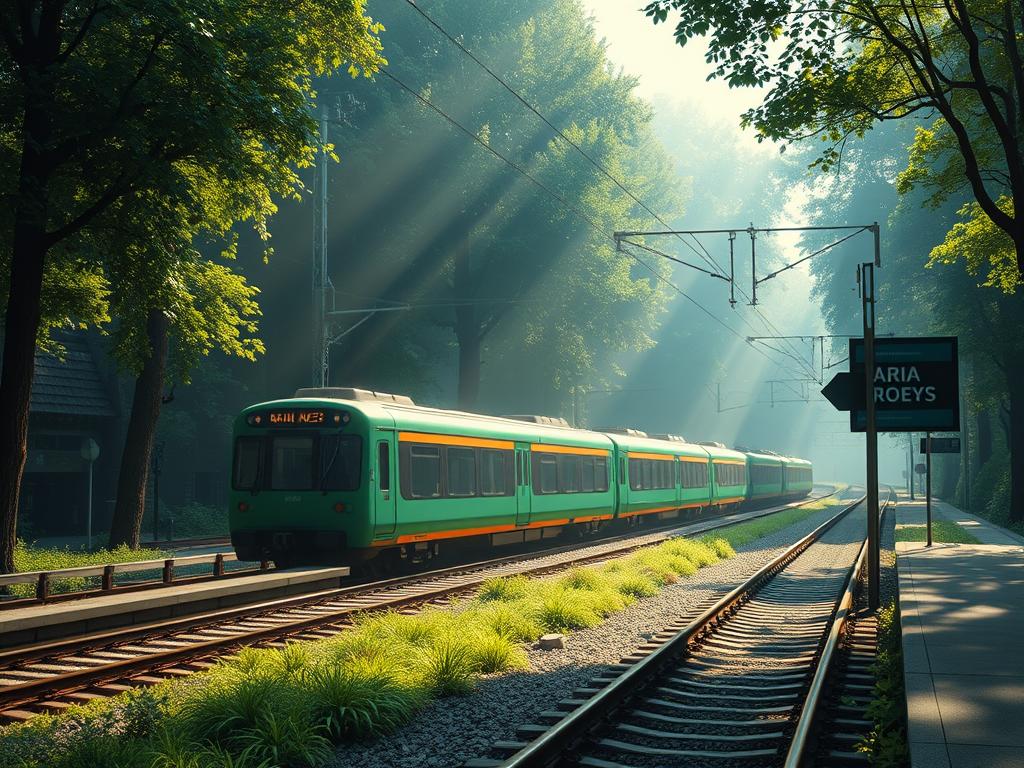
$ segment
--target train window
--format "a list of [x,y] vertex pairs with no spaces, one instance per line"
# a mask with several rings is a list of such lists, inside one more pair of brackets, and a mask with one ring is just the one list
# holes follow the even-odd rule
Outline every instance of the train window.
[[475,496],[477,488],[476,477],[476,452],[473,448],[449,447],[447,451],[447,476],[448,482],[447,495],[453,497],[464,497]]
[[654,486],[652,461],[648,460],[641,460],[642,478],[642,487],[645,489],[652,489]]
[[378,485],[381,491],[390,491],[390,459],[389,444],[385,441],[378,442],[378,472],[379,476]]
[[[319,452],[320,460],[319,481],[317,486],[322,490],[355,490],[359,488],[360,480],[362,445],[361,437],[354,435],[325,435],[320,438]],[[383,484],[381,489],[387,489]],[[386,448],[387,444],[381,443]]]
[[591,456],[579,456],[580,476],[580,488],[581,492],[593,492],[596,486],[595,477],[595,457]]
[[597,457],[595,460],[595,486],[594,490],[597,492],[607,492],[609,488],[608,465],[608,461],[606,457]]
[[313,436],[274,436],[272,440],[271,459],[270,488],[277,490],[308,490],[313,488],[313,458],[314,440]]
[[511,452],[491,449],[483,449],[479,451],[480,467],[480,493],[485,496],[500,496],[508,494],[506,478],[507,479],[506,464],[511,458]]
[[557,460],[555,454],[545,453],[534,453],[533,458],[533,486],[535,494],[550,494],[558,492]]
[[632,490],[641,490],[643,487],[643,482],[641,464],[641,460],[639,459],[629,458],[629,485]]
[[579,492],[580,488],[579,465],[579,456],[575,455],[559,454],[556,459],[558,483],[558,489],[560,493],[574,493]]
[[236,441],[233,480],[233,488],[237,490],[251,490],[256,488],[260,474],[260,467],[262,456],[262,438],[250,437],[239,437]]
[[440,449],[435,446],[413,445],[408,449],[409,463],[408,480],[409,498],[439,498],[441,494],[441,468]]
[[519,486],[524,485],[523,470],[523,453],[516,451],[516,481]]

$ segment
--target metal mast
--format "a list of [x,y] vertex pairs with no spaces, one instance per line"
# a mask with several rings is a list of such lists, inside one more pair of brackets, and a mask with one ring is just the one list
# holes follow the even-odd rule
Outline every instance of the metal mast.
[[326,104],[322,104],[319,131],[320,147],[315,168],[313,257],[312,263],[313,335],[313,351],[312,380],[313,386],[327,387],[328,370],[327,361],[328,344],[326,323],[327,319],[326,292],[329,279],[327,269],[327,157],[328,110]]

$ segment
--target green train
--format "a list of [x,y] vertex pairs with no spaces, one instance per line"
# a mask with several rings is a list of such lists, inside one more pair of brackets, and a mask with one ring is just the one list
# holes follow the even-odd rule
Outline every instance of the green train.
[[278,565],[422,562],[438,554],[441,548],[510,545],[568,535],[588,535],[610,526],[622,527],[705,512],[728,512],[748,502],[782,501],[806,496],[812,488],[812,465],[806,460],[731,450],[718,443],[691,444],[672,434],[651,437],[634,430],[592,431],[572,428],[564,420],[538,416],[495,417],[418,406],[406,397],[349,388],[300,389],[293,398],[260,403],[244,410],[234,422],[234,451],[229,517],[232,543],[240,560],[272,559]]

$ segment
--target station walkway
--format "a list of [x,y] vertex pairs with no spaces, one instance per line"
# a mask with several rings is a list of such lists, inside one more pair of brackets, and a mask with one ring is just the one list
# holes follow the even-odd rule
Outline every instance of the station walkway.
[[[897,558],[911,765],[915,768],[1021,768],[1024,764],[1024,538],[942,502],[933,501],[933,519],[954,522],[978,539],[978,544],[935,543],[930,549],[920,542],[897,542]],[[897,508],[897,525],[921,525],[926,521],[923,498],[915,503],[902,496]]]

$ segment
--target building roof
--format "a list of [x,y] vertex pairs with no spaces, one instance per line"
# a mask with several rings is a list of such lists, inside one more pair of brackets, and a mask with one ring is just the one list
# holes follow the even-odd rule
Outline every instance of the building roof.
[[87,339],[82,333],[55,333],[53,338],[65,348],[61,359],[38,351],[35,360],[35,376],[31,396],[30,413],[61,414],[91,417],[108,417],[116,415],[106,386]]

